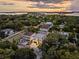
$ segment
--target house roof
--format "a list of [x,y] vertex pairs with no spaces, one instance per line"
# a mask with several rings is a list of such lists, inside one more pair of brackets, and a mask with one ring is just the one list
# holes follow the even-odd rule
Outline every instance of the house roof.
[[47,32],[38,32],[38,33],[33,35],[32,38],[34,39],[38,39],[42,40],[47,34]]
[[40,26],[40,28],[49,29],[51,25],[52,26],[53,25],[52,22],[46,22],[46,23]]
[[28,32],[24,35],[31,36],[33,35],[33,32]]
[[29,38],[24,36],[20,39],[20,43],[24,43],[30,40],[29,39]]
[[42,25],[41,24],[40,28],[44,28],[47,29],[52,25],[46,24]]
[[2,29],[4,30],[0,30],[5,32],[8,31],[15,31],[12,29]]

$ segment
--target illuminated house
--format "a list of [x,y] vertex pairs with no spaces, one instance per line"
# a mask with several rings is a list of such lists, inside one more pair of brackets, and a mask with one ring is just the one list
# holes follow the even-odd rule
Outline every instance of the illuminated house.
[[31,47],[35,46],[33,47],[37,46],[36,47],[42,44],[43,41],[46,37],[48,33],[49,32],[44,31],[40,31],[37,33],[32,35],[30,39],[31,41]]

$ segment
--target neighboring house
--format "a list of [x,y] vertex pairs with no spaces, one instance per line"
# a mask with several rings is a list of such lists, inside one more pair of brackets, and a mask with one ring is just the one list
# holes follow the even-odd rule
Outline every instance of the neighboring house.
[[40,30],[43,31],[47,31],[53,26],[52,22],[46,22],[46,23],[40,26]]
[[13,29],[4,29],[0,31],[0,36],[2,36],[6,37],[11,35],[15,33]]
[[29,37],[27,37],[23,36],[20,40],[19,44],[18,45],[19,48],[22,48],[27,46],[28,44],[29,46],[29,40],[30,42]]
[[27,32],[27,34],[26,32],[22,38],[21,38],[19,43],[18,46],[19,48],[23,48],[29,46],[30,38],[33,34],[32,32]]

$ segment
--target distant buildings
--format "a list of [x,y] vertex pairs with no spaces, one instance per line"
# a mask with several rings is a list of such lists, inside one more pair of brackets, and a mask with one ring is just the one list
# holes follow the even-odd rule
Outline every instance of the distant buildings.
[[53,26],[52,22],[46,22],[46,23],[40,26],[40,30],[43,31],[47,31]]
[[12,29],[4,29],[0,31],[0,36],[2,37],[6,37],[11,35],[15,33],[16,32]]

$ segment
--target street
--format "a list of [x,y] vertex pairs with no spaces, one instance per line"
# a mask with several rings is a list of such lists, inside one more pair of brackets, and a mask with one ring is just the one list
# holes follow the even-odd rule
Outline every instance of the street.
[[33,48],[34,50],[34,52],[36,55],[37,56],[36,59],[41,59],[42,57],[42,51],[38,48]]

